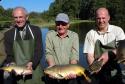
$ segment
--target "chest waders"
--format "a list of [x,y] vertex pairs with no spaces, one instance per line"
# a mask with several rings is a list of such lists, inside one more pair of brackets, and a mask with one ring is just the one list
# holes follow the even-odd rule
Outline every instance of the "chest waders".
[[105,45],[102,44],[100,40],[97,40],[95,44],[95,48],[94,51],[95,49],[94,53],[95,59],[98,59],[102,54],[103,53],[107,51],[109,51],[115,49],[116,47],[115,41],[113,41]]
[[[26,65],[32,58],[34,54],[35,43],[33,34],[29,26],[28,27],[32,37],[32,39],[24,40],[20,39],[16,40],[16,29],[15,31],[14,42],[13,46],[13,50],[15,61],[17,65],[26,66]],[[17,84],[40,84],[44,84],[44,82],[42,83],[41,76],[43,76],[41,67],[40,66],[39,64],[34,71],[33,69],[33,71],[32,76],[29,78],[27,79],[26,77],[25,82],[23,79],[19,79],[19,81],[17,81]]]
[[[115,75],[119,75],[121,72],[120,67],[116,61],[117,60],[111,59],[102,67],[102,68],[98,75],[99,77],[97,78],[101,79],[102,83],[105,81],[110,81]],[[105,45],[102,44],[100,40],[97,40],[95,46],[95,47],[94,51],[95,49],[94,53],[95,59],[96,61],[102,54],[103,53],[107,51],[109,51],[115,49],[116,47],[115,41],[113,41]],[[108,53],[109,56],[114,57],[115,54],[111,53]]]

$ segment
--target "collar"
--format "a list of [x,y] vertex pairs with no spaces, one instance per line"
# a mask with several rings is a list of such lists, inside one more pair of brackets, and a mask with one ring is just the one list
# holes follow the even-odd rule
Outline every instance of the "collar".
[[[69,30],[67,30],[67,35],[63,38],[69,37]],[[56,32],[56,36],[60,37],[57,31]]]
[[109,29],[105,32],[101,32],[97,30],[98,34],[103,35],[107,33],[111,32],[111,30],[109,26],[111,25],[108,24],[107,28]]
[[26,31],[26,29],[28,26],[28,24],[26,24],[21,28],[20,28],[16,26],[14,27],[19,31]]

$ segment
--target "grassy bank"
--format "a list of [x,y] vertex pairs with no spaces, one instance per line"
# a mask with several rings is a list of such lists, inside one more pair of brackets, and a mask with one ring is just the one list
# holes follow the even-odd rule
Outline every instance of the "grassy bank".
[[[35,23],[37,22],[33,23],[33,22],[31,23],[40,27],[48,27],[56,25],[55,24],[55,22],[53,21],[49,22],[39,22]],[[73,24],[85,22],[93,22],[95,21],[85,20],[73,20],[69,23],[72,24]]]
[[[33,19],[35,20],[30,20],[30,23],[34,25],[41,27],[39,28],[46,27],[50,27],[55,25],[55,22],[53,21],[46,22],[42,20],[38,19]],[[10,25],[11,27],[12,22],[10,21],[0,21],[0,28],[9,28]],[[74,24],[84,22],[93,22],[95,21],[87,20],[71,20],[70,24]]]

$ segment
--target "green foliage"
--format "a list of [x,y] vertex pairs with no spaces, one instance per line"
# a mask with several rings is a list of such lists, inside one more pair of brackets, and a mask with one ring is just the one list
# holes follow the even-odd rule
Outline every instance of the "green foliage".
[[[94,20],[95,14],[95,10],[100,7],[107,7],[109,10],[111,16],[111,20],[116,21],[120,23],[124,21],[125,21],[125,0],[53,0],[55,1],[51,3],[48,10],[41,13],[35,12],[31,12],[29,15],[29,16],[31,23],[40,23],[44,24],[45,23],[49,23],[54,22],[56,15],[61,12],[67,13],[69,15],[70,19],[75,20],[73,19],[89,20]],[[5,10],[1,5],[0,8],[0,21],[12,21],[12,9],[9,9]]]
[[5,10],[1,5],[0,7],[0,21],[8,21],[12,19],[11,15],[12,13],[12,9],[9,9]]

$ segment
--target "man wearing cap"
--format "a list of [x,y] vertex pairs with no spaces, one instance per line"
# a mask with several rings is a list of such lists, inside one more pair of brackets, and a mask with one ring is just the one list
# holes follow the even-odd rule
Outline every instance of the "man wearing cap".
[[[79,60],[79,41],[78,34],[72,31],[68,30],[69,26],[69,18],[67,14],[63,13],[59,13],[56,17],[55,23],[56,25],[56,30],[52,30],[47,33],[46,42],[46,60],[48,64],[49,67],[56,65],[74,64],[77,64]],[[68,77],[71,81],[67,80],[64,80],[58,81],[54,79],[52,79],[51,84],[59,84],[57,83],[61,82],[61,84],[65,83],[66,84],[76,84],[76,82],[74,78],[76,78],[76,76],[74,75],[72,75]]]

